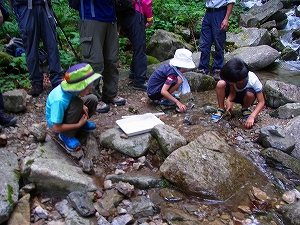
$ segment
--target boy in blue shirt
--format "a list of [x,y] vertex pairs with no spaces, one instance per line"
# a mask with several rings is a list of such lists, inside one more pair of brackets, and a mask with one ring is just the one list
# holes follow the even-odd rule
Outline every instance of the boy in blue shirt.
[[187,109],[186,105],[182,104],[179,100],[173,93],[181,87],[182,94],[190,93],[190,87],[187,80],[182,73],[184,73],[191,69],[195,68],[195,65],[192,59],[192,52],[187,49],[177,49],[173,58],[167,63],[161,66],[154,71],[150,77],[148,81],[147,93],[149,98],[152,100],[159,100],[157,104],[164,105],[169,105],[167,106],[177,105],[179,112],[185,112]]
[[71,67],[66,71],[64,79],[57,87],[52,90],[48,96],[46,103],[46,119],[49,126],[55,132],[59,133],[59,137],[64,143],[66,148],[70,151],[76,151],[80,150],[81,146],[80,142],[75,137],[77,130],[84,130],[88,132],[93,130],[97,127],[93,122],[87,121],[96,111],[98,100],[96,96],[90,93],[92,89],[95,80],[101,77],[101,74],[95,73],[90,65],[85,63],[80,63]]

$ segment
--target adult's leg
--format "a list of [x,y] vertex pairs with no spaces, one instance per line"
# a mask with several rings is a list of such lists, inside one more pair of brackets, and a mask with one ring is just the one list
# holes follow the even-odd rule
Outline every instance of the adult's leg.
[[26,60],[27,66],[29,73],[29,78],[32,85],[36,84],[43,85],[43,75],[40,69],[39,62],[38,58],[39,58],[38,50],[39,46],[40,36],[40,30],[38,14],[39,6],[34,5],[32,9],[28,9],[27,5],[19,5],[14,7],[16,17],[18,24],[20,35],[22,39],[26,55]]
[[54,15],[52,10],[51,8],[49,13],[53,16],[49,18],[46,11],[44,6],[38,6],[36,7],[40,7],[39,14],[39,19],[41,26],[41,35],[48,57],[47,59],[48,61],[50,76],[50,81],[52,85],[52,87],[54,87],[61,83],[62,80],[63,70],[61,66],[60,59],[60,54],[58,49],[57,38],[57,34],[55,20]]
[[145,19],[143,15],[137,11],[125,15],[120,18],[120,23],[123,30],[131,42],[133,46],[133,56],[131,64],[131,69],[134,73],[134,84],[144,84],[146,80],[147,66],[147,57],[145,52],[146,46]]
[[223,10],[217,11],[212,14],[215,16],[211,17],[211,21],[213,34],[213,41],[215,48],[215,54],[212,67],[212,70],[213,74],[216,70],[220,70],[223,67],[224,63],[224,46],[226,39],[226,30],[220,30],[221,24],[226,14],[226,8]]
[[[84,21],[80,21],[79,25],[80,39],[81,47],[82,51],[83,61],[90,64],[95,72],[98,73],[103,74],[104,66],[103,47],[106,34],[106,29],[107,23],[94,20],[85,19]],[[100,79],[94,81],[93,91],[91,92],[97,96],[98,100],[101,100],[100,85]]]
[[206,12],[206,13],[203,19],[202,26],[200,34],[200,38],[199,49],[201,53],[200,60],[198,68],[199,70],[203,70],[206,72],[204,73],[209,73],[210,69],[209,66],[210,56],[212,44],[212,34],[211,19],[210,12]]
[[117,24],[115,23],[106,23],[106,35],[104,40],[103,51],[104,62],[103,79],[102,100],[105,102],[111,102],[111,100],[117,96],[118,90],[119,73],[117,69],[118,65],[119,58],[118,51],[118,39]]

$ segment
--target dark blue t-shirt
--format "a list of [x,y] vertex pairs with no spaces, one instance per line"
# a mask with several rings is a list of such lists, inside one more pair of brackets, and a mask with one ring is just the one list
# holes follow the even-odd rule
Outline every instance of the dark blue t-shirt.
[[155,70],[150,77],[148,81],[148,85],[147,92],[148,96],[157,95],[155,94],[160,93],[162,88],[164,84],[174,84],[178,82],[178,74],[172,66],[168,63],[164,64]]

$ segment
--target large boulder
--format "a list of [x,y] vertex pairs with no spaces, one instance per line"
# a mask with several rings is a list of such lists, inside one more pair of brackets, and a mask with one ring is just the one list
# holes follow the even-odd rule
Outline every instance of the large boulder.
[[186,42],[181,36],[170,32],[159,29],[155,32],[155,33],[151,38],[146,50],[147,54],[156,58],[160,61],[163,61],[168,59],[173,58],[175,51],[179,48],[186,48],[192,51],[194,50],[194,47]]
[[250,161],[242,155],[230,147],[220,135],[219,133],[213,131],[205,133],[187,145],[180,148],[170,154],[161,166],[160,170],[163,176],[172,183],[181,188],[184,192],[209,199],[219,200],[223,201],[233,196],[243,187],[245,187],[250,184],[256,184],[257,187],[265,185],[267,180],[264,174]]
[[[240,15],[240,26],[250,27],[254,27],[264,23],[273,19],[274,18],[271,18],[274,14],[278,12],[283,8],[283,3],[279,0],[269,0],[271,1],[267,1],[265,4],[258,6],[259,5],[254,5],[245,13]],[[279,22],[281,21],[277,21],[275,22]]]
[[231,59],[232,58],[237,57],[241,59],[247,63],[250,69],[254,71],[263,69],[273,63],[280,55],[278,51],[271,47],[267,45],[259,45],[261,46],[249,47],[243,47],[225,55],[225,61],[227,61]]
[[226,41],[230,43],[234,43],[236,46],[241,47],[245,47],[263,45],[270,45],[271,43],[271,36],[268,31],[267,29],[257,28],[248,28],[242,27],[242,32],[237,33],[232,33],[228,32]]
[[19,191],[19,174],[16,170],[18,167],[18,160],[16,155],[6,150],[0,150],[0,170],[1,168],[0,178],[1,182],[0,187],[0,224],[1,224],[8,219],[18,201]]
[[264,94],[266,105],[275,108],[277,108],[286,104],[287,103],[293,103],[300,102],[300,87],[294,86],[296,85],[289,84],[279,81],[271,80],[267,80],[264,87]]

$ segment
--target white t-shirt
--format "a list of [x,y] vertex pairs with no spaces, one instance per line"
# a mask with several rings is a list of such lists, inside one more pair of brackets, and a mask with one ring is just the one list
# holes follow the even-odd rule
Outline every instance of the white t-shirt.
[[263,86],[261,82],[257,76],[256,75],[256,74],[250,71],[249,70],[248,75],[247,82],[245,86],[241,89],[237,88],[235,84],[234,87],[236,91],[237,92],[241,92],[246,89],[251,88],[256,92],[254,93],[257,93],[262,92],[263,88]]

